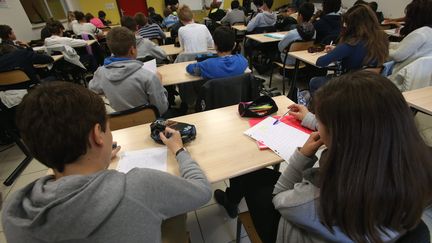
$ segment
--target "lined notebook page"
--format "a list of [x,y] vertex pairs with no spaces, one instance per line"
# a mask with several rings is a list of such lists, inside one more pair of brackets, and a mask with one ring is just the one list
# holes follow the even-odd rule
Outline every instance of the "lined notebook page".
[[154,169],[166,172],[167,170],[167,147],[162,147],[160,148],[153,148],[134,151],[126,151],[120,155],[121,157],[118,163],[117,170],[121,172],[126,173],[134,168],[147,168]]
[[269,117],[264,120],[253,127],[245,131],[244,134],[256,140],[265,144],[273,151],[286,161],[288,161],[290,157],[293,153],[297,147],[301,147],[309,137],[309,134],[292,127],[282,122],[280,122],[275,125],[273,125],[276,119],[272,117]]

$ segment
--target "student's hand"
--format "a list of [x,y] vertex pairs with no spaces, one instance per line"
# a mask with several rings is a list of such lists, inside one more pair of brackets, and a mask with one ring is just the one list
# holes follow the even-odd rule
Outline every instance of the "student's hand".
[[184,147],[183,144],[181,137],[180,132],[171,128],[167,127],[166,127],[164,132],[160,132],[160,134],[159,134],[162,141],[168,148],[172,153],[175,153],[180,149]]
[[[117,146],[117,145],[112,149],[111,155],[111,159],[114,159],[117,155],[121,148],[121,146]],[[117,142],[114,141],[113,144],[117,144]]]
[[27,43],[17,40],[15,41],[17,45],[24,47],[29,47],[29,45]]
[[293,116],[298,120],[302,121],[306,115],[309,111],[304,105],[295,104],[291,104],[293,105],[288,106],[288,109],[290,109],[289,114]]
[[324,51],[327,53],[331,52],[335,47],[334,45],[326,45]]
[[305,143],[299,150],[300,153],[307,157],[311,157],[316,154],[316,153],[320,146],[321,146],[324,144],[320,137],[319,133],[317,132],[313,132]]

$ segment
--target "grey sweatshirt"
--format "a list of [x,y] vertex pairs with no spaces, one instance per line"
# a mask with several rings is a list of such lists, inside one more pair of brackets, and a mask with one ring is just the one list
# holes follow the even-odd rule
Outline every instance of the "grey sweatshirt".
[[250,32],[254,31],[255,28],[259,27],[263,27],[274,26],[276,22],[277,18],[277,17],[276,13],[264,12],[260,13],[258,13],[255,17],[251,19],[247,25],[247,31]]
[[221,19],[221,23],[226,24],[232,25],[236,23],[244,23],[246,19],[245,15],[243,11],[239,9],[234,9],[230,11]]
[[[168,107],[167,92],[156,75],[148,70],[142,68],[143,63],[137,60],[124,60],[122,61],[115,61],[100,67],[96,71],[93,78],[89,84],[89,89],[99,94],[104,93],[108,99],[112,107],[116,111],[121,111],[133,108],[141,105],[150,104],[155,105],[158,109],[161,115],[167,111]],[[106,63],[111,59],[107,58],[104,63]]]
[[89,176],[79,175],[69,176],[54,180],[52,176],[43,177],[28,185],[14,194],[6,203],[3,210],[2,221],[8,243],[44,243],[51,242],[74,243],[116,243],[161,242],[161,222],[168,218],[191,211],[206,203],[211,197],[211,187],[205,176],[195,161],[184,151],[177,156],[181,177],[150,169],[134,169],[126,174],[111,170],[104,170]]
[[[278,228],[277,238],[277,242],[289,243],[293,242],[300,243],[311,243],[340,242],[349,243],[353,242],[339,227],[333,226],[334,233],[328,230],[321,222],[320,216],[318,214],[318,207],[320,190],[318,186],[319,168],[312,168],[318,159],[315,155],[313,158],[306,157],[296,150],[289,160],[287,168],[283,172],[275,185],[273,202],[275,209],[279,211],[281,215]],[[393,242],[401,235],[397,232],[388,229],[384,231],[389,235],[381,232],[381,239],[385,242]]]
[[157,45],[148,39],[144,38],[140,35],[136,35],[136,41],[138,54],[136,55],[139,57],[143,57],[150,56],[156,58],[159,62],[165,59],[166,59],[166,53]]

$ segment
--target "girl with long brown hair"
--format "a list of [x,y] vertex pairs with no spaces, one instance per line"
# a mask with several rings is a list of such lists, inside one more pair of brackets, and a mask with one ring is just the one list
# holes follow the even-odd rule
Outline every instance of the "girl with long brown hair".
[[[363,67],[374,67],[381,66],[387,58],[389,53],[389,43],[387,35],[381,29],[375,14],[369,6],[364,4],[358,4],[349,9],[342,17],[343,29],[340,36],[340,40],[337,46],[328,45],[325,50],[327,54],[317,59],[316,65],[320,67],[325,67],[334,62],[340,62],[339,72],[344,73],[349,71],[361,69]],[[327,82],[330,77],[315,77],[310,82],[310,88],[312,94],[320,87]]]
[[[224,192],[219,190],[215,191],[215,198],[232,217],[240,200],[245,197],[254,225],[263,242],[295,242],[299,243],[336,242],[352,242],[369,243],[394,242],[421,223],[421,215],[431,201],[432,193],[431,185],[432,181],[431,152],[418,133],[411,111],[399,90],[386,78],[368,71],[359,71],[340,76],[331,80],[315,93],[315,113],[318,124],[318,132],[312,133],[304,145],[293,153],[284,172],[280,173],[270,169],[264,169],[235,178],[230,179],[230,187]],[[322,144],[327,148],[321,155],[318,168],[312,166],[319,160],[315,155]]]

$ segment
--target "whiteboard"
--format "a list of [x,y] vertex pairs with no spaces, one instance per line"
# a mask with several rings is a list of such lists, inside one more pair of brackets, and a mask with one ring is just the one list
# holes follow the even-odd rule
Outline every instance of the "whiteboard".
[[185,4],[189,6],[192,10],[201,10],[203,6],[202,0],[179,0],[179,4],[182,5],[180,4]]

